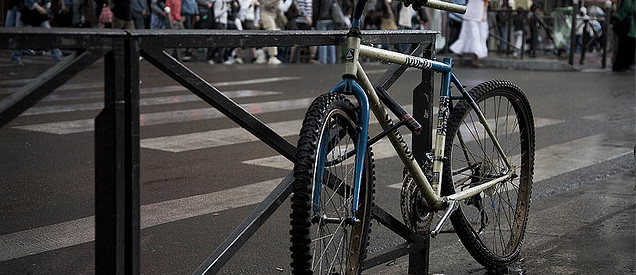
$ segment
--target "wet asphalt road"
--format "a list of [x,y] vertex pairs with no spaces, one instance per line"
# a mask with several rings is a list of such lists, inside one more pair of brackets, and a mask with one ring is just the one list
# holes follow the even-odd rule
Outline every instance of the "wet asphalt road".
[[[636,267],[634,154],[636,117],[635,78],[633,73],[599,73],[519,71],[487,68],[475,69],[459,67],[456,74],[469,87],[493,78],[508,79],[518,84],[529,96],[537,125],[536,142],[537,156],[531,209],[521,262],[513,274],[634,274]],[[141,62],[142,97],[149,101],[142,108],[141,190],[142,202],[141,268],[142,274],[190,274],[249,213],[267,191],[289,173],[290,164],[280,159],[274,151],[253,138],[228,119],[210,114],[206,103],[192,98],[172,80],[146,62]],[[98,62],[57,90],[27,115],[22,115],[0,130],[0,178],[3,194],[0,198],[0,256],[0,274],[90,274],[94,272],[94,255],[91,218],[94,213],[94,161],[92,128],[80,128],[81,121],[91,121],[99,111],[103,63]],[[223,91],[233,92],[232,98],[274,129],[295,145],[297,121],[301,119],[310,99],[327,90],[339,80],[341,66],[287,65],[272,67],[266,65],[212,66],[205,63],[189,63],[190,68]],[[289,274],[288,225],[289,202],[285,203],[225,266],[221,274]],[[472,260],[453,234],[444,234],[431,241],[430,273],[439,274],[487,274],[485,270]],[[402,170],[395,157],[376,160],[376,202],[398,218],[399,189],[389,187],[400,181]],[[42,60],[18,69],[5,64],[0,65],[0,97],[7,97],[13,87],[26,84],[49,60]],[[418,78],[417,71],[408,71],[390,91],[402,104],[410,104],[410,92]],[[370,253],[402,241],[374,221]],[[401,258],[370,270],[367,274],[407,274],[407,258]],[[375,80],[387,66],[367,63],[365,68]],[[196,139],[202,136],[215,137],[203,145]],[[193,215],[171,214],[170,211]]]

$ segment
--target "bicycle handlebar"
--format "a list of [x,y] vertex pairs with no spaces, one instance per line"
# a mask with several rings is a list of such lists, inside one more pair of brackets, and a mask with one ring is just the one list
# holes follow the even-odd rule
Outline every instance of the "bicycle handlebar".
[[465,14],[466,10],[466,6],[445,2],[438,0],[400,0],[407,4],[412,4],[418,6],[423,6],[436,9],[444,10],[450,12]]
[[[407,7],[413,4],[413,9],[417,11],[421,6],[443,10],[450,12],[459,13],[463,14],[467,11],[465,6],[450,3],[439,0],[397,0],[404,3]],[[360,19],[362,16],[367,0],[359,0],[355,6],[353,16],[353,27],[359,30],[360,24]]]

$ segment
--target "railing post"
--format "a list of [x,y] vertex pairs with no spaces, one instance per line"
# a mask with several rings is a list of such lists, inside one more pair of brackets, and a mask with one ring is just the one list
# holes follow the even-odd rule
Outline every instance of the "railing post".
[[113,50],[105,55],[104,68],[105,107],[95,119],[95,268],[96,274],[139,274],[139,242],[140,220],[139,181],[139,85],[139,56],[136,42],[123,35],[113,40]]
[[577,43],[576,38],[576,30],[577,16],[579,12],[580,4],[579,0],[573,0],[572,7],[573,7],[572,26],[570,38],[570,53],[569,57],[568,62],[570,65],[574,65],[574,55],[576,52],[576,47]]
[[611,6],[611,2],[607,0],[606,5],[604,11],[605,12],[605,16],[603,25],[602,30],[603,30],[602,59],[602,67],[604,70],[607,66],[607,51],[609,42],[610,32],[612,32],[611,27],[610,29],[611,15],[612,17],[611,11],[612,13]]
[[[421,135],[413,135],[412,139],[413,157],[421,164],[426,161],[426,154],[432,150],[432,136],[433,122],[434,76],[432,71],[422,70],[422,79],[420,84],[413,90],[413,116],[423,127]],[[409,265],[408,269],[409,274],[428,274],[429,260],[430,234],[425,234],[424,247],[418,251],[409,254]],[[426,47],[423,53],[423,58],[433,59],[435,54],[435,37],[433,36],[432,42]]]

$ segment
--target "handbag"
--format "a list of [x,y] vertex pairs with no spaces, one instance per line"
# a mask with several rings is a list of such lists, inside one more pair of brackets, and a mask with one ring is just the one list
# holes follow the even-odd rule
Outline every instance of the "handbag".
[[98,18],[100,24],[104,25],[112,23],[113,17],[112,11],[110,9],[107,5],[104,5]]
[[342,10],[339,4],[334,0],[332,3],[331,11],[332,17],[332,19],[337,27],[341,27],[346,25],[346,20]]

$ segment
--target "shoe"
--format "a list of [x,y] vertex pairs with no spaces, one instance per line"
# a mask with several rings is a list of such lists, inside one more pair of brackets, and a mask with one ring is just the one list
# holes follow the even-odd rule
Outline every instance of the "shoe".
[[207,61],[208,64],[213,65],[215,64],[214,60],[211,59]]
[[274,57],[270,57],[268,64],[271,65],[280,65],[282,63],[278,58]]
[[242,58],[238,57],[234,59],[235,63],[239,64],[243,64],[244,62]]
[[256,55],[257,57],[255,62],[253,63],[260,64],[264,64],[266,61],[265,54],[263,50],[261,49],[257,50],[256,51]]
[[482,68],[483,66],[484,65],[478,62],[471,62],[471,66],[474,68]]
[[191,60],[191,56],[183,56],[182,59],[184,61],[190,61]]
[[314,59],[310,59],[309,62],[309,64],[321,64],[320,61]]
[[231,65],[235,63],[235,58],[231,57],[228,57],[228,61],[227,59],[225,62],[222,63],[226,65]]

